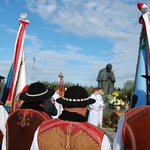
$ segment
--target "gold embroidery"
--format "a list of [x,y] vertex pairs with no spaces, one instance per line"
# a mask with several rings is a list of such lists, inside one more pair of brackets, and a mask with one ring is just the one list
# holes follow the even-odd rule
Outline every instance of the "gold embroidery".
[[26,112],[23,116],[21,123],[22,126],[25,126],[26,122],[26,116],[27,116]]
[[72,124],[68,124],[70,125],[66,126],[66,150],[70,150],[71,146],[71,137],[73,133],[73,128]]

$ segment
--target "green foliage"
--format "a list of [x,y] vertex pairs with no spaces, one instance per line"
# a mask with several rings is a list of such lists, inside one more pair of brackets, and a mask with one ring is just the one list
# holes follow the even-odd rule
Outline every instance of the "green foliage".
[[[134,81],[130,80],[129,80],[125,82],[122,89],[120,88],[116,88],[116,86],[114,90],[117,91],[119,91],[119,99],[125,100],[124,99],[124,97],[127,96],[129,100],[131,99],[134,87]],[[57,81],[52,82],[44,81],[39,81],[45,84],[46,86],[46,87],[54,89],[58,88],[60,83]],[[65,85],[64,85],[66,89],[70,87],[71,86],[75,85],[80,86],[81,86],[83,85],[80,85],[78,82],[77,84],[69,82],[65,82]],[[95,87],[91,86],[83,86],[83,87],[87,90],[89,97],[92,93],[92,89]],[[102,98],[105,100],[105,97]]]
[[123,90],[129,90],[134,88],[134,81],[132,80],[127,80],[124,84],[123,86]]
[[119,95],[118,98],[124,100],[127,95],[122,91],[119,91]]
[[88,86],[83,86],[86,90],[89,96],[92,94],[92,90],[94,87],[93,86],[87,87]]
[[129,102],[132,98],[132,97],[134,89],[134,81],[133,80],[129,80],[124,83],[122,91],[127,95]]
[[47,88],[56,89],[58,86],[59,88],[59,82],[50,82],[52,83],[45,81],[39,81],[42,82]]
[[111,114],[110,110],[106,110],[105,108],[103,116],[103,127],[107,128],[111,126],[111,125],[110,112]]
[[[54,82],[40,81],[38,82],[42,82],[45,86],[49,88],[54,89],[58,88],[60,83],[59,82],[55,82],[54,80]],[[64,85],[66,89],[72,86],[81,86],[83,85],[79,85],[79,83],[75,84],[70,82],[65,82],[65,85]],[[91,95],[92,91],[92,89],[95,87],[91,86],[89,87],[87,86],[82,86],[85,88],[88,93],[89,97]]]
[[120,118],[116,113],[116,112],[109,109],[105,109],[104,111],[103,118],[103,127],[108,128],[113,128],[114,131],[116,131],[118,126],[118,122]]
[[114,91],[121,91],[121,88],[118,87],[117,89],[115,86]]

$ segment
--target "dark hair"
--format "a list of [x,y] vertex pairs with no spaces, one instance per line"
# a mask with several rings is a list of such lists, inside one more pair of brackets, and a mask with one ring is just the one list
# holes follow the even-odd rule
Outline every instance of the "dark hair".
[[98,90],[103,89],[100,87],[96,87],[92,89],[92,93],[93,93]]

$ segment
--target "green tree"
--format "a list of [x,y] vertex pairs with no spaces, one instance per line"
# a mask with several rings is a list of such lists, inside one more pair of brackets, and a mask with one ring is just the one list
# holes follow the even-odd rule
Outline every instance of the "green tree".
[[133,89],[134,87],[134,81],[132,80],[128,80],[124,83],[123,88],[123,90]]
[[129,101],[131,101],[132,96],[134,88],[134,81],[132,80],[128,80],[124,83],[122,91],[127,95]]

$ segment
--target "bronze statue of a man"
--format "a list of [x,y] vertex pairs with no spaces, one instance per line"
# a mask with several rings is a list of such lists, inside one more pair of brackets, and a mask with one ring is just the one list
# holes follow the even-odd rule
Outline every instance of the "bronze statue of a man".
[[112,93],[114,90],[114,84],[116,80],[115,79],[114,72],[113,74],[112,68],[112,64],[108,63],[105,68],[101,69],[98,74],[96,81],[98,81],[98,87],[101,87],[104,92],[104,95],[112,94]]

